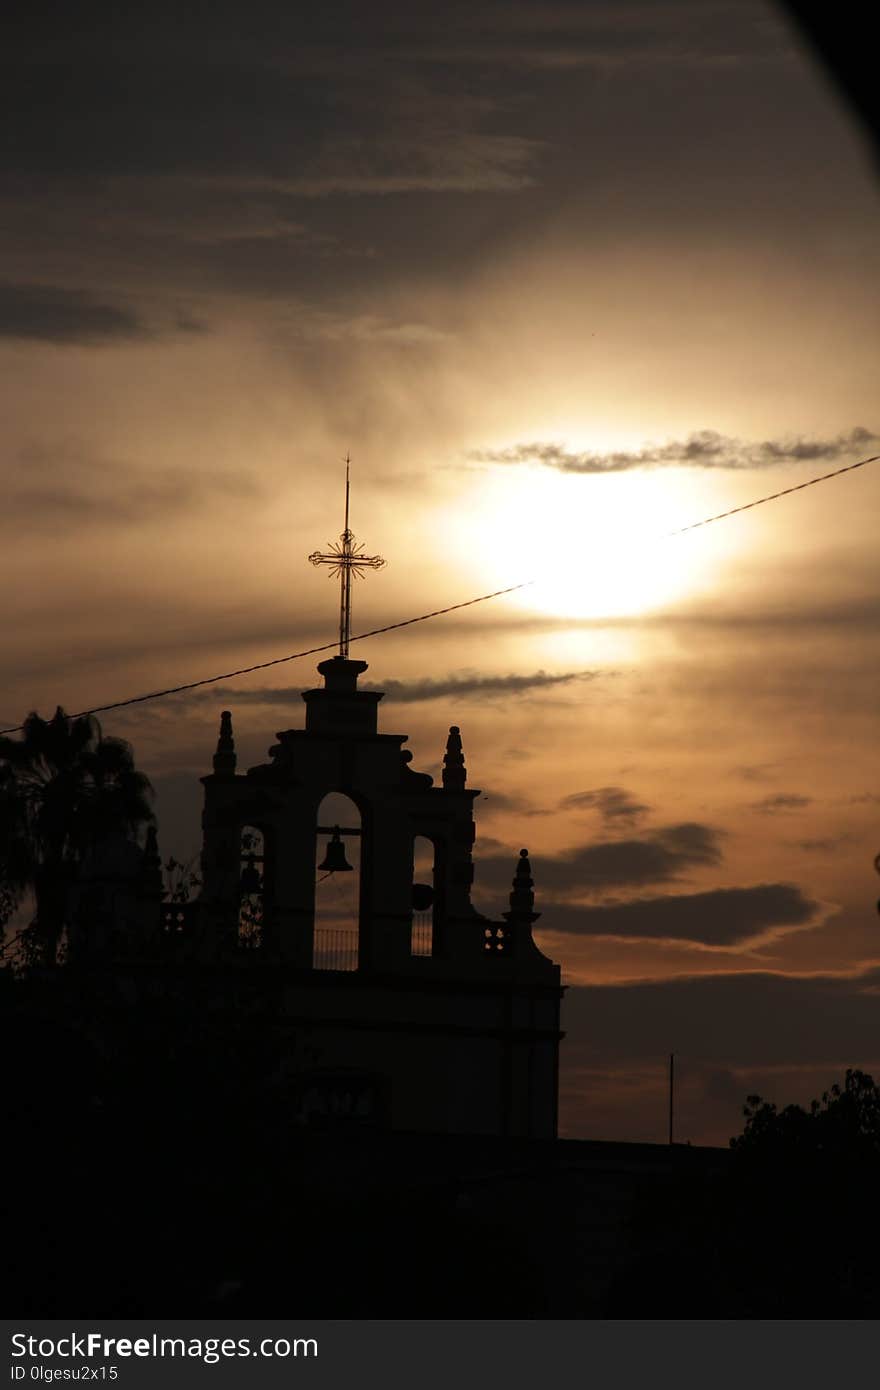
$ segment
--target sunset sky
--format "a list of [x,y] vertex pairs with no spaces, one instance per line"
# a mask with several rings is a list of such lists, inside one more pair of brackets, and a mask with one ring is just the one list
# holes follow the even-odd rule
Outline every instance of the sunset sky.
[[[555,3],[221,4],[34,13],[5,54],[0,360],[5,425],[1,563],[7,603],[0,719],[86,708],[283,655],[334,638],[337,590],[306,558],[340,532],[345,452],[352,452],[353,529],[388,565],[356,588],[354,631],[364,631],[535,577],[520,593],[357,644],[382,701],[381,728],[409,735],[416,768],[438,774],[448,725],[460,724],[478,814],[476,905],[499,910],[521,845],[532,851],[541,945],[565,971],[562,1132],[587,1138],[664,1139],[666,1055],[677,1052],[680,1138],[726,1143],[747,1093],[802,1102],[857,1065],[880,1074],[880,986],[878,712],[878,464],[680,537],[665,533],[880,451],[877,176],[858,127],[781,12],[764,0]],[[241,767],[263,760],[277,730],[301,724],[314,658],[101,717],[105,732],[128,738],[157,791],[161,851],[187,859],[198,850],[200,797],[223,707],[233,711]]]

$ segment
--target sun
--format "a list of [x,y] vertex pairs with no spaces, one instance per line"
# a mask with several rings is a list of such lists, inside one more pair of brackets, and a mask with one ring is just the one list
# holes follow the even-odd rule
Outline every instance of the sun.
[[684,469],[643,470],[606,474],[564,474],[540,467],[499,470],[487,476],[458,536],[470,555],[481,554],[484,573],[491,584],[535,580],[510,600],[533,612],[580,619],[638,616],[714,587],[721,557],[738,547],[734,537],[698,531],[671,538],[668,533],[710,514],[716,500],[714,484]]

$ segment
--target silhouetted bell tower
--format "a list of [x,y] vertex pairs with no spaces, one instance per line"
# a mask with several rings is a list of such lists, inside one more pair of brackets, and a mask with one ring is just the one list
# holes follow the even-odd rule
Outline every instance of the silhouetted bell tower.
[[[305,1123],[330,1121],[333,1115],[393,1129],[554,1137],[556,1130],[560,971],[533,943],[534,894],[526,850],[513,865],[510,909],[494,922],[472,906],[474,819],[460,729],[451,725],[443,759],[442,785],[411,768],[406,736],[378,731],[379,692],[357,688],[367,664],[347,656],[351,605],[343,592],[339,653],[317,667],[323,684],[303,692],[305,726],[280,731],[265,763],[238,774],[231,713],[223,712],[212,774],[204,778],[205,796],[199,929],[200,951],[214,965],[261,974],[283,1003],[278,1019],[279,1049],[287,1048],[291,1102]],[[343,874],[350,868],[345,847],[359,845],[359,907],[349,943],[338,930],[329,946],[316,927],[316,865]],[[333,793],[355,808],[359,824],[321,824],[320,806]],[[433,848],[431,883],[415,883],[416,840]],[[346,517],[341,549],[356,553]]]

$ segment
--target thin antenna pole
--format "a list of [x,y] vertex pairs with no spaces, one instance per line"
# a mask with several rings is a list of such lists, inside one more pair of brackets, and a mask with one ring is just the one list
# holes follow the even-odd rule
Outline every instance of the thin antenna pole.
[[[340,655],[347,659],[349,655],[351,624],[351,567],[350,563],[343,568],[341,591],[340,640]],[[344,551],[350,560],[352,550],[352,537],[349,527],[350,503],[350,453],[346,453],[345,518],[342,540]]]
[[669,1053],[669,1099],[668,1122],[668,1142],[671,1147],[674,1141],[674,1052]]

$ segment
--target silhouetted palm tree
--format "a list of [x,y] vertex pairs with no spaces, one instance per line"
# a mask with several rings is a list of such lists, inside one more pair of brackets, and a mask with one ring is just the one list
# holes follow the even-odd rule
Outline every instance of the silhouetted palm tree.
[[69,717],[59,708],[48,722],[33,713],[26,718],[20,740],[0,736],[0,925],[32,890],[37,910],[30,928],[43,963],[54,966],[68,911],[71,891],[85,856],[107,835],[120,831],[132,838],[154,819],[151,807],[152,788],[147,778],[136,770],[131,748],[124,740],[103,737],[98,721],[92,716]]

